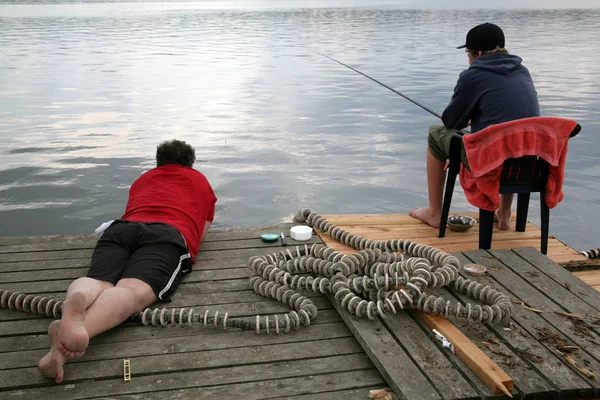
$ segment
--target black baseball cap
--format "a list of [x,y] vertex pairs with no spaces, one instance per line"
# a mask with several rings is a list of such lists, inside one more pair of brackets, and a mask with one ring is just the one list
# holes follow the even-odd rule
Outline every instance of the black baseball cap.
[[505,38],[502,29],[497,25],[490,23],[484,23],[472,28],[468,33],[466,37],[466,42],[464,45],[457,47],[457,49],[466,48],[474,50],[479,50],[483,51],[496,49],[497,48],[504,48],[505,44]]

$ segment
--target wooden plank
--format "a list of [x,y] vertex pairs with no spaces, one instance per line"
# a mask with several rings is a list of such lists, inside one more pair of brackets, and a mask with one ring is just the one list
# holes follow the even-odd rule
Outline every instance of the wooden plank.
[[600,311],[600,294],[595,290],[586,284],[569,272],[535,250],[526,248],[518,248],[513,251],[534,266],[541,272],[551,278],[564,287],[568,286],[568,290],[583,300],[595,309]]
[[52,260],[30,261],[0,263],[0,272],[16,272],[35,271],[55,269],[80,268],[89,267],[91,258],[86,258],[63,260]]
[[[472,242],[474,243],[454,244],[439,246],[434,246],[446,252],[454,252],[472,250],[478,249],[478,242]],[[517,246],[530,246],[532,247],[539,246],[539,240],[530,240],[518,241],[513,241],[502,242],[502,247],[506,246],[509,248]],[[358,251],[343,245],[341,243],[330,240],[329,241],[324,239],[327,245],[338,251],[345,253],[352,253]],[[559,242],[556,242],[556,244],[549,243],[549,249],[554,245],[569,249]],[[426,241],[420,241],[419,243],[432,245]],[[500,247],[497,243],[495,246]]]
[[93,249],[85,249],[81,250],[61,250],[37,252],[26,252],[8,253],[0,254],[0,263],[10,263],[24,261],[34,261],[57,260],[79,259],[84,258],[90,259],[93,252]]
[[[132,376],[164,372],[197,369],[207,369],[260,363],[321,357],[361,353],[362,350],[354,338],[342,338],[316,341],[311,342],[310,347],[305,343],[292,343],[257,346],[220,350],[208,350],[204,351],[144,356],[131,358]],[[65,368],[65,375],[69,380],[96,379],[123,377],[123,370],[122,359],[73,363],[66,363]],[[48,383],[47,379],[40,375],[35,367],[0,370],[0,389],[6,389],[20,386],[41,385]]]
[[[367,226],[376,225],[424,225],[421,221],[414,218],[407,214],[321,214],[321,216],[330,222],[336,225],[369,225]],[[463,213],[460,215],[470,215],[467,213]]]
[[[0,263],[0,272],[19,272],[32,271],[60,269],[79,268],[89,268],[91,257],[86,258],[62,260],[58,259],[54,260],[32,261],[22,261],[16,262]],[[204,261],[197,261],[192,268],[197,269],[221,269],[245,267],[250,257],[243,255],[237,258],[215,259]],[[261,255],[271,254],[268,251]]]
[[505,393],[507,396],[512,397],[511,393],[514,388],[514,384],[512,378],[506,374],[503,370],[484,353],[468,338],[449,321],[444,316],[431,314],[422,312],[416,312],[416,314],[431,330],[435,329],[454,345],[454,351],[475,373],[495,393]]
[[[366,355],[362,354],[353,354],[349,355],[335,356],[278,362],[210,369],[179,371],[175,373],[164,373],[149,375],[136,375],[136,364],[132,362],[132,382],[124,384],[122,378],[94,381],[85,381],[72,384],[66,382],[62,385],[49,384],[43,387],[33,388],[19,388],[18,395],[22,398],[34,398],[71,400],[87,398],[94,394],[100,394],[104,397],[126,394],[137,394],[141,398],[145,398],[144,394],[157,390],[168,391],[165,398],[174,398],[179,390],[190,388],[202,388],[217,385],[228,386],[241,383],[250,383],[254,381],[277,381],[288,378],[299,377],[309,382],[312,380],[306,376],[315,376],[345,373],[356,371],[364,375],[354,375],[355,383],[346,386],[355,387],[377,385],[385,385],[384,381],[374,368]],[[345,391],[344,385],[339,385],[340,389]],[[301,391],[289,393],[298,395]],[[198,398],[205,398],[204,394]]]
[[[585,393],[590,393],[597,384],[588,379],[565,362],[562,357],[550,343],[537,338],[541,337],[540,332],[548,332],[570,344],[576,344],[554,326],[543,318],[546,312],[540,314],[515,305],[512,317],[513,325],[508,330],[502,329],[496,329],[497,335],[505,342],[533,369],[540,372],[545,380],[552,383],[564,396]],[[487,284],[523,302],[537,304],[549,302],[551,300],[544,300],[544,296],[486,251],[480,250],[464,253],[470,261],[489,266],[487,276],[477,278],[482,283]],[[595,359],[584,353],[574,356],[578,362],[596,363]]]
[[[540,254],[546,262],[545,267],[538,267],[519,256],[518,249],[514,252],[507,250],[491,251],[492,254],[525,280],[564,309],[572,313],[599,315],[600,303],[596,303],[586,295],[577,296],[577,291],[571,290],[571,281],[580,286],[586,286],[588,291],[595,293],[600,301],[600,296],[584,282],[577,278],[567,271],[564,271],[564,275],[570,280],[565,280],[558,282],[543,272],[547,268],[552,268],[549,263],[556,268],[562,268],[544,256]],[[562,271],[559,275],[563,275]]]
[[[205,293],[239,291],[246,290],[250,287],[248,279],[243,278],[228,280],[203,281],[199,282],[188,281],[184,278],[176,292],[183,295],[192,294],[200,295]],[[23,293],[32,294],[43,294],[48,296],[52,296],[56,293],[60,293],[65,292],[69,285],[74,280],[68,279],[66,280],[10,283],[2,284],[1,289]]]
[[329,296],[331,302],[364,350],[389,385],[400,398],[409,400],[414,399],[442,399],[441,395],[414,363],[406,352],[378,319],[372,320],[357,317],[348,313],[341,306],[333,297]]
[[[293,240],[291,237],[287,239],[288,246],[282,246],[280,242],[266,243],[257,238],[228,241],[210,242],[203,244],[201,250],[196,257],[197,260],[222,258],[225,253],[227,258],[238,257],[269,254],[297,246],[303,246],[306,244],[321,243],[320,239],[316,234],[309,241],[301,242]],[[93,252],[93,248],[83,249],[68,249],[36,251],[29,249],[34,245],[23,245],[26,247],[20,246],[16,246],[0,247],[0,263],[17,262],[23,261],[62,260],[84,258],[90,258]],[[233,254],[227,252],[232,250]]]
[[[305,342],[308,346],[312,341],[328,339],[349,338],[354,337],[342,321],[337,323],[310,325],[291,334],[269,335],[258,335],[253,332],[241,331],[230,332],[215,328],[216,333],[209,335],[203,335],[200,341],[194,335],[160,338],[149,338],[145,340],[98,344],[91,344],[87,349],[84,357],[72,360],[72,363],[114,359],[118,359],[167,354],[178,354],[184,352],[193,352],[211,350],[236,348],[277,344]],[[47,353],[48,348],[35,350],[28,350],[4,354],[0,359],[0,370],[16,368],[35,367],[40,359]],[[190,335],[195,331],[187,330]]]
[[450,361],[444,353],[431,341],[429,337],[406,312],[401,312],[380,320],[383,325],[411,358],[421,371],[425,373],[428,379],[444,399],[479,399],[480,395],[473,387],[470,382],[466,380]]
[[[136,323],[125,323],[116,328],[103,333],[91,339],[91,345],[101,344],[127,342],[133,342],[143,340],[163,338],[171,338],[192,336],[199,338],[204,335],[219,334],[223,331],[211,328],[205,328],[200,325],[195,325],[191,327],[149,327]],[[6,352],[32,350],[40,349],[47,350],[50,344],[46,331],[51,319],[45,319],[41,325],[41,332],[37,333],[31,333],[25,332],[21,335],[0,337],[0,352]],[[319,310],[318,318],[311,322],[311,326],[315,325],[335,323],[342,321],[337,312],[333,309],[327,310]],[[231,328],[228,332],[236,332],[240,330]]]
[[[267,315],[279,313],[286,313],[290,311],[288,306],[272,300],[258,302],[229,304],[222,307],[209,307],[211,311],[229,312],[229,317],[251,317],[257,314],[263,315]],[[36,319],[31,319],[11,321],[5,321],[0,324],[0,336],[7,336],[29,334],[38,334],[46,332],[48,325],[52,319],[46,318],[38,318]],[[320,311],[332,308],[331,304],[326,299],[316,298],[314,302]],[[179,305],[182,307],[192,307],[200,310],[201,306],[196,305],[192,299],[184,304]],[[1,313],[6,310],[0,310]]]
[[[29,249],[35,251],[38,249],[49,249],[53,250],[71,248],[94,248],[100,236],[93,234],[80,234],[72,235],[67,235],[24,236],[18,237],[0,237],[0,252],[3,252],[3,247],[12,246],[33,246]],[[265,226],[248,226],[236,228],[213,228],[212,226],[203,243],[219,241],[228,241],[233,240],[259,238],[261,233],[267,231],[282,231],[289,232],[289,229],[296,224],[288,223]]]
[[[361,236],[371,239],[379,240],[398,239],[407,239],[419,241],[418,239],[436,240],[442,243],[454,243],[477,242],[479,233],[478,225],[467,232],[454,232],[449,230],[444,238],[437,238],[438,230],[430,227],[427,229],[414,229],[404,226],[377,227],[367,226],[340,226],[340,228]],[[539,229],[532,229],[526,232],[506,231],[495,231],[493,237],[494,242],[501,241],[519,239],[541,239],[541,232]]]
[[[567,337],[579,345],[585,348],[585,351],[600,362],[600,337],[596,328],[591,325],[584,336],[576,329],[576,325],[568,318],[555,312],[565,312],[587,315],[596,315],[596,311],[586,303],[558,284],[550,279],[545,275],[540,273],[528,263],[509,250],[498,250],[491,253],[506,267],[501,270],[496,270],[489,272],[494,278],[501,277],[505,279],[509,276],[516,280],[513,275],[518,275],[524,283],[510,287],[511,292],[523,299],[527,306],[544,311],[537,314],[555,327]],[[484,257],[480,257],[479,261],[485,261]],[[525,275],[523,271],[530,273]],[[529,276],[526,280],[523,276]],[[595,346],[589,346],[591,342]],[[533,269],[536,275],[530,270]],[[600,363],[598,368],[600,372]]]
[[[255,400],[269,398],[277,398],[299,394],[309,394],[322,393],[328,391],[336,391],[342,389],[359,387],[368,388],[379,383],[381,378],[375,370],[365,370],[314,376],[308,379],[306,377],[274,380],[256,382],[223,386],[217,386],[179,390],[176,393],[178,399],[188,399],[195,400],[200,398],[205,399],[236,399],[241,398],[249,400]],[[173,395],[173,392],[166,392],[152,392],[144,394],[144,399],[153,400],[162,400]],[[112,399],[140,399],[139,395],[116,396]],[[365,390],[365,396],[369,390]]]
[[[571,369],[558,360],[556,356],[536,339],[536,335],[529,334],[526,330],[519,329],[519,313],[526,310],[515,310],[512,320],[508,326],[495,323],[490,324],[466,323],[456,325],[482,350],[497,363],[502,366],[513,379],[519,391],[529,396],[542,393],[550,394],[559,391],[564,394],[578,390],[583,385],[587,385],[584,381],[573,373]],[[475,280],[510,295],[505,288],[487,276],[474,278],[463,274],[465,278]],[[460,299],[463,304],[469,302],[474,303],[473,299],[461,293],[453,292],[454,296]],[[455,253],[462,265],[473,262],[463,254]],[[546,362],[541,363],[533,362],[542,359]],[[526,314],[523,319],[528,322]],[[491,345],[483,345],[484,342]]]
[[247,248],[239,249],[205,251],[203,250],[198,253],[195,259],[197,262],[202,261],[210,260],[210,261],[214,260],[237,259],[245,257],[248,259],[253,256],[262,256],[276,252],[284,251],[288,248],[292,250],[291,246],[280,246],[276,247]]
[[370,397],[368,395],[371,390],[377,390],[382,389],[382,385],[377,385],[379,386],[368,387],[357,389],[345,390],[329,392],[316,393],[281,397],[277,397],[278,400],[284,400],[282,399],[293,400],[351,400],[349,399],[364,400]]

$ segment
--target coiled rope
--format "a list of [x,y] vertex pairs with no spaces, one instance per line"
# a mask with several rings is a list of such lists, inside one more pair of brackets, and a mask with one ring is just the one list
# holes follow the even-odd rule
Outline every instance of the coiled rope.
[[[296,223],[304,223],[328,234],[336,240],[359,251],[353,254],[344,254],[326,246],[318,244],[306,245],[260,257],[250,257],[248,267],[252,272],[249,283],[256,293],[280,301],[293,309],[288,313],[241,318],[229,318],[228,313],[206,310],[196,312],[191,308],[149,308],[129,318],[147,325],[191,325],[197,323],[226,329],[230,327],[277,334],[308,325],[318,316],[317,308],[312,301],[296,290],[329,293],[349,312],[359,317],[366,316],[371,319],[407,309],[419,310],[485,323],[505,321],[511,317],[512,303],[506,295],[488,286],[459,276],[458,271],[460,264],[457,258],[433,247],[402,239],[380,241],[367,239],[339,228],[307,208],[298,212],[294,219]],[[60,318],[63,302],[47,297],[29,295],[0,289],[0,305],[4,308],[36,313]],[[438,288],[450,285],[454,290],[484,303],[480,305],[454,303],[441,296],[427,295],[426,288]]]
[[582,251],[579,253],[589,259],[593,259],[600,258],[600,248],[597,248],[586,251]]

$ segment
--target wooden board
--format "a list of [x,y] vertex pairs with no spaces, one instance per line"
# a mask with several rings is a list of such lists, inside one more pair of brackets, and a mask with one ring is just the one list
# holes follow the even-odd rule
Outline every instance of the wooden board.
[[[478,249],[479,239],[479,224],[475,225],[472,229],[465,233],[454,232],[447,228],[446,238],[438,238],[438,229],[433,228],[406,214],[326,214],[322,216],[330,222],[353,233],[375,240],[408,239],[439,248],[447,252],[458,252]],[[503,231],[494,228],[492,248],[497,249],[507,249],[519,247],[532,247],[539,250],[541,233],[540,229],[533,224],[527,223],[526,232],[517,232],[513,230]],[[550,235],[548,247],[548,256],[557,262],[563,262],[579,260],[585,260],[585,257]],[[339,251],[347,253],[356,251],[348,247],[335,242],[329,235],[321,233],[321,237],[325,243]],[[467,215],[479,220],[478,212],[459,212],[450,215]]]
[[[18,396],[22,398],[77,399],[101,395],[113,398],[224,398],[365,399],[370,388],[393,387],[402,398],[469,399],[500,399],[500,395],[491,392],[458,357],[441,348],[429,329],[410,312],[372,321],[350,317],[343,311],[338,312],[325,297],[312,293],[307,293],[319,309],[319,316],[310,326],[286,335],[258,335],[233,329],[225,331],[200,327],[145,327],[129,323],[93,338],[85,358],[67,363],[65,384],[57,386],[40,377],[34,366],[49,345],[45,332],[51,319],[14,311],[0,309],[0,398]],[[525,397],[588,395],[598,386],[567,364],[548,344],[538,340],[536,327],[545,327],[574,345],[585,344],[585,338],[574,338],[567,322],[519,308],[513,321],[518,330],[504,331],[504,325],[464,324],[460,321],[455,326],[515,379],[515,394]],[[250,255],[262,255],[285,250],[279,243],[265,244],[257,238],[266,229],[250,228],[246,230],[213,231],[199,255],[193,273],[184,279],[172,302],[160,306],[206,308],[242,317],[287,312],[288,306],[259,296],[247,287],[249,272],[245,265]],[[0,280],[2,288],[63,298],[65,289],[73,279],[85,275],[96,236],[0,239]],[[498,264],[507,263],[508,278],[492,276],[484,278],[516,298],[523,298],[539,307],[539,302],[521,290],[526,287],[538,294],[549,284],[568,310],[584,311],[596,299],[589,291],[595,291],[574,277],[569,282],[570,292],[561,282],[569,277],[551,269],[532,280],[526,273],[546,269],[543,259],[525,249],[511,252],[517,259],[531,265],[519,273],[511,258],[496,259],[493,254],[482,252]],[[361,219],[349,225],[372,233],[387,232],[425,237],[429,228],[405,215],[398,214],[386,217],[372,216],[377,224]],[[573,358],[591,369],[600,368],[597,350],[590,346]],[[506,243],[539,243],[535,231],[520,239],[512,232]],[[131,359],[132,382],[123,384],[122,358]],[[571,249],[554,240],[550,246],[566,258]],[[464,236],[450,235],[457,250],[466,243]],[[491,350],[480,343],[498,337],[501,343]],[[459,301],[468,301],[461,296],[443,289],[438,292]],[[540,364],[531,361],[526,349],[548,362]],[[496,351],[518,361],[509,368],[502,363],[507,359]],[[387,228],[388,221],[404,224]],[[458,254],[462,261],[469,260],[462,254]],[[320,242],[316,235],[311,242]]]
[[[319,310],[319,316],[311,326],[285,335],[264,335],[233,329],[226,331],[199,326],[189,327],[145,327],[137,324],[127,323],[92,339],[85,357],[65,364],[65,383],[58,386],[40,376],[36,368],[37,361],[47,352],[49,341],[45,332],[51,319],[10,310],[0,309],[0,398],[18,396],[22,398],[75,399],[101,395],[114,397],[132,395],[143,398],[164,397],[166,391],[176,391],[178,398],[222,398],[223,392],[234,398],[284,397],[310,394],[323,398],[332,393],[351,399],[364,399],[369,389],[385,387],[386,383],[327,299],[318,294],[307,293]],[[226,312],[231,316],[251,317],[256,314],[265,315],[290,311],[286,305],[259,296],[248,287],[249,272],[246,263],[251,254],[263,255],[286,249],[279,244],[265,244],[258,238],[256,229],[245,233],[236,231],[234,240],[229,233],[209,242],[190,275],[186,277],[170,303],[158,304],[167,307],[191,307]],[[55,239],[39,241],[44,245],[35,250],[35,242],[21,244],[5,243],[0,254],[0,280],[2,288],[47,294],[64,299],[64,291],[73,279],[85,275],[95,238],[71,238],[65,243]],[[123,384],[123,358],[130,358],[132,382]],[[312,242],[321,240],[316,235]]]
[[[507,371],[515,379],[515,383],[521,391],[528,391],[531,395],[531,385],[535,386],[542,385],[546,387],[548,392],[559,392],[563,397],[567,397],[579,394],[580,390],[584,393],[589,393],[592,385],[560,359],[555,350],[539,339],[537,327],[554,331],[552,326],[544,321],[538,314],[520,307],[515,304],[511,320],[508,325],[498,324],[487,324],[492,334],[475,342],[487,354],[502,365],[512,365]],[[479,250],[457,255],[462,265],[470,262],[483,263],[489,267],[490,274],[485,276],[476,278],[477,281],[503,292],[510,297],[520,301],[519,293],[515,293],[521,287],[525,288],[529,286],[527,282],[511,274],[509,270],[500,268],[502,263],[483,250]],[[472,301],[463,294],[456,294],[463,302]],[[524,367],[529,371],[524,374],[518,373],[519,369]],[[479,327],[479,324],[467,324],[471,327]],[[470,279],[474,278],[462,273],[465,278]],[[507,275],[495,275],[503,272]],[[484,341],[490,345],[483,345]]]

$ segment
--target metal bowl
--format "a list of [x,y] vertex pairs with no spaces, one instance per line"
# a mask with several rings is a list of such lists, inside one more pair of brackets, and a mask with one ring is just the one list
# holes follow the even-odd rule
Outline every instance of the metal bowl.
[[465,232],[469,230],[476,224],[476,220],[474,218],[466,216],[449,216],[447,222],[448,227],[453,231],[460,232]]

